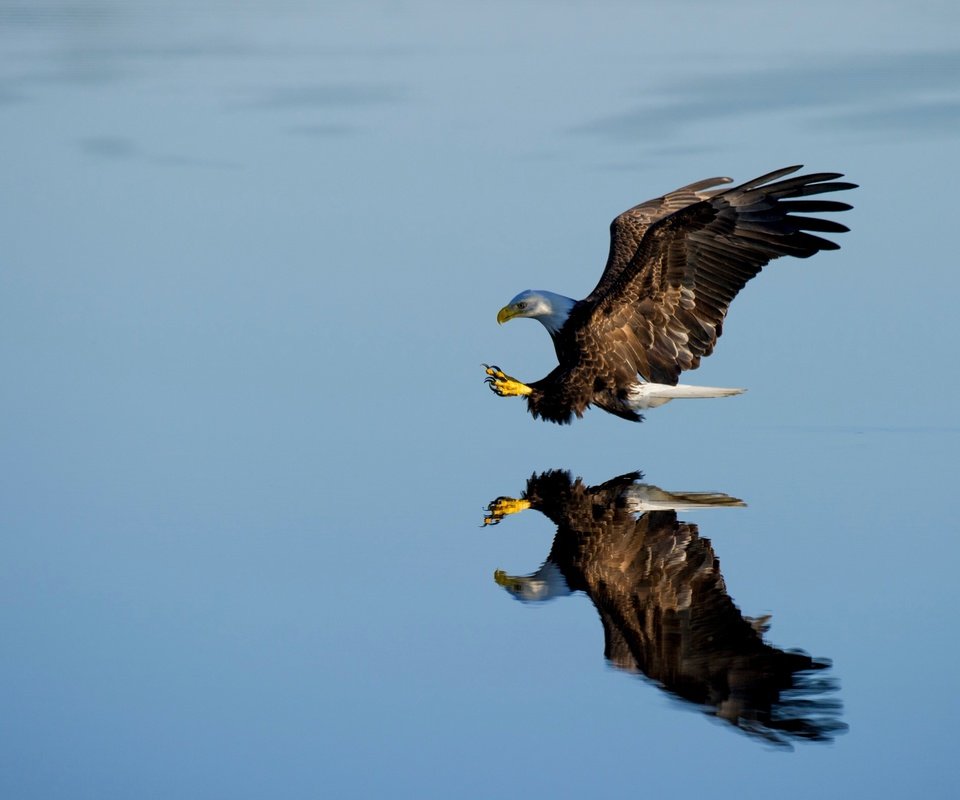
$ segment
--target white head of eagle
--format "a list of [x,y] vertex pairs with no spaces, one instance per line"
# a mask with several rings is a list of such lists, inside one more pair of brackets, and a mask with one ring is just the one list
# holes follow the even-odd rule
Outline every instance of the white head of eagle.
[[524,317],[536,319],[542,323],[551,334],[558,333],[567,320],[576,301],[571,298],[552,292],[544,290],[525,290],[518,294],[505,306],[500,310],[497,316],[498,323],[503,324],[511,319]]

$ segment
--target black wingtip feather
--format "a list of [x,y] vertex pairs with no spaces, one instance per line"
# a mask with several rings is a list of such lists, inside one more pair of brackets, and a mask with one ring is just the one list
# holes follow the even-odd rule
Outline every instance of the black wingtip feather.
[[829,213],[840,212],[851,210],[853,206],[845,202],[829,200],[784,200],[779,203],[780,207],[788,213]]
[[812,217],[792,216],[787,217],[796,225],[799,230],[806,230],[830,233],[844,233],[849,231],[849,228],[843,224],[830,219],[824,219]]
[[762,175],[752,180],[746,182],[736,187],[732,191],[739,191],[737,190],[747,191],[772,182],[786,175],[792,174],[803,168],[802,164],[787,167]]

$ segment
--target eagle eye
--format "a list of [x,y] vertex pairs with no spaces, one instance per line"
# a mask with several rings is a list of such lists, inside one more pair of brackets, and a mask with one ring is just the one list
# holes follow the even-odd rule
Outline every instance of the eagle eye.
[[526,302],[519,302],[517,305],[518,309],[524,309],[526,306]]

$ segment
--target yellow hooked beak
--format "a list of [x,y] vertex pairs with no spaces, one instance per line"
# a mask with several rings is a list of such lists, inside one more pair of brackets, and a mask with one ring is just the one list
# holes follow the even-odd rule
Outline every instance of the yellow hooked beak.
[[518,315],[519,311],[514,305],[507,305],[500,309],[497,315],[497,320],[499,324],[503,324]]

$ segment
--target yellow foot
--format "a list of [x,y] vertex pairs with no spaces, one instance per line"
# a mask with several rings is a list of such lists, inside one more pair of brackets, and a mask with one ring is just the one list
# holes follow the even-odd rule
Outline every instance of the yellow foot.
[[493,525],[497,524],[507,515],[518,513],[529,508],[531,504],[528,500],[505,497],[499,497],[488,505],[486,514],[483,521],[483,525]]
[[532,393],[532,388],[504,373],[496,366],[483,365],[488,376],[485,381],[490,387],[493,392],[502,397],[513,396],[525,396]]

